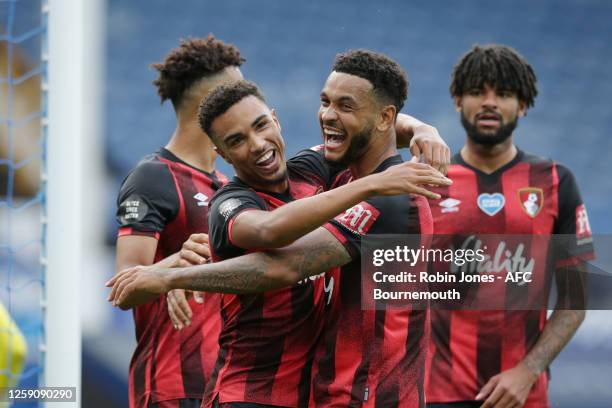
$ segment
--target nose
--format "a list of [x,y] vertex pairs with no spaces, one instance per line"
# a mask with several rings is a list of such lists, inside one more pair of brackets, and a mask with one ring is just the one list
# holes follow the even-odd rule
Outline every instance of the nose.
[[488,108],[493,109],[497,108],[497,95],[494,89],[486,89],[484,92],[484,97],[482,103],[483,107],[487,107]]
[[333,108],[331,104],[326,107],[322,106],[320,108],[321,120],[325,122],[326,121],[332,121],[337,119],[337,113],[335,109],[336,108]]
[[266,142],[264,137],[256,132],[253,132],[250,136],[250,141],[249,145],[251,153],[259,153],[264,150],[266,146]]

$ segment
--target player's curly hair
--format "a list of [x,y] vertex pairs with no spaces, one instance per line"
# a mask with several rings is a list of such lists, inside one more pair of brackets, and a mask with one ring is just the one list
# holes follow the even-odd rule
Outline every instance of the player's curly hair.
[[354,75],[368,80],[373,86],[374,92],[378,97],[386,103],[393,104],[396,108],[398,113],[402,108],[408,95],[408,82],[405,71],[394,61],[385,55],[380,53],[362,49],[348,51],[337,55],[333,64],[332,70],[338,72]]
[[538,93],[537,86],[537,80],[534,70],[524,57],[511,47],[495,44],[481,46],[477,44],[458,61],[453,70],[450,91],[452,97],[460,96],[472,89],[482,89],[485,83],[497,90],[503,90],[515,92],[519,100],[524,102],[528,108],[533,106]]
[[186,40],[181,40],[179,47],[172,49],[162,62],[150,65],[159,72],[159,77],[152,82],[157,88],[162,103],[169,98],[176,110],[179,107],[186,91],[196,82],[204,77],[215,74],[229,66],[239,66],[246,61],[240,54],[239,50],[233,44],[227,44],[210,34],[205,38],[190,38]]
[[265,103],[265,98],[255,83],[245,80],[235,82],[221,85],[213,90],[201,101],[198,112],[198,122],[202,130],[212,138],[211,128],[213,121],[247,96],[254,96]]

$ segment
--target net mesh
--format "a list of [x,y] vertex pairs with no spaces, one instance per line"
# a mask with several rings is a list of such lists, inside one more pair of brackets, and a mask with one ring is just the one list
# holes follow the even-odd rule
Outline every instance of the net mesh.
[[[43,369],[44,338],[45,330],[43,323],[44,310],[45,260],[44,248],[45,208],[45,178],[44,174],[46,146],[46,60],[47,6],[45,1],[35,0],[0,0],[0,300],[6,312],[0,324],[0,382],[28,387],[36,387]],[[24,368],[19,367],[25,351],[23,338],[27,347]],[[34,402],[19,406],[38,406]]]

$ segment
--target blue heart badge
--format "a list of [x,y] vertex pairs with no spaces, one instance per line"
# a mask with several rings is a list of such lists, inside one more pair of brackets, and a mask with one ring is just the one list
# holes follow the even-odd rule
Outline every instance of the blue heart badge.
[[478,196],[477,200],[477,204],[480,209],[489,216],[493,216],[499,212],[503,208],[505,204],[505,197],[500,193],[488,194],[490,193],[483,193]]

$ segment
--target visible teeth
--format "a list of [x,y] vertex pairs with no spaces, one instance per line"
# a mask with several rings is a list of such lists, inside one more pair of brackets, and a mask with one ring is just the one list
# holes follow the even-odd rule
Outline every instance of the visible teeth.
[[273,152],[271,149],[270,151],[263,156],[259,159],[257,160],[256,164],[261,164],[266,161],[272,158]]
[[325,134],[329,136],[343,136],[344,133],[336,130],[325,129]]

